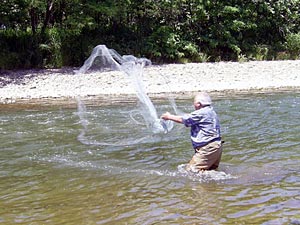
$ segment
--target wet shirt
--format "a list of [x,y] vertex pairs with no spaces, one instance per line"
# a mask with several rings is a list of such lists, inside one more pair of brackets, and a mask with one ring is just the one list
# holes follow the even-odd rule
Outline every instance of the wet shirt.
[[204,146],[209,143],[215,140],[221,140],[220,126],[218,117],[212,106],[206,106],[187,115],[183,116],[183,124],[188,127],[191,127],[191,139],[193,147],[195,148]]

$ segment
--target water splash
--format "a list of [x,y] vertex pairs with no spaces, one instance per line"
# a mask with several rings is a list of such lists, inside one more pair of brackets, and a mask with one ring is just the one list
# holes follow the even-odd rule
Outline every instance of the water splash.
[[[151,65],[151,61],[145,58],[138,58],[134,56],[130,55],[126,55],[122,56],[118,54],[115,50],[109,49],[104,45],[97,45],[93,50],[89,58],[85,61],[84,65],[75,73],[87,73],[89,69],[94,68],[101,71],[106,70],[118,70],[123,72],[127,77],[130,81],[136,92],[140,104],[140,112],[145,122],[147,127],[154,133],[166,133],[173,129],[173,121],[168,121],[162,120],[158,118],[157,112],[152,102],[147,94],[143,81],[142,82],[143,68],[146,66]],[[174,102],[172,102],[172,107],[176,113],[176,106]],[[78,107],[79,111],[83,107]]]
[[185,170],[186,164],[182,164],[178,166],[178,172],[183,176],[189,177],[191,179],[197,181],[206,182],[215,181],[219,181],[232,179],[236,179],[237,177],[230,174],[228,174],[222,171],[218,171],[214,170],[204,171],[199,173],[195,173]]
[[[222,171],[204,171],[197,174],[189,172],[185,170],[186,164],[178,165],[177,170],[173,170],[165,169],[165,170],[145,168],[138,168],[132,167],[129,163],[125,166],[119,166],[120,162],[111,160],[106,160],[105,163],[101,163],[98,161],[85,160],[81,160],[76,156],[60,154],[54,154],[56,155],[42,156],[44,157],[36,156],[31,156],[30,160],[36,161],[40,161],[44,162],[53,163],[63,167],[70,167],[79,168],[87,170],[92,170],[90,169],[107,171],[111,174],[128,174],[130,173],[138,175],[154,176],[171,177],[178,179],[186,178],[189,180],[195,181],[200,183],[217,182],[228,181],[233,179],[237,179],[237,177],[226,173]],[[115,164],[118,163],[118,165]]]

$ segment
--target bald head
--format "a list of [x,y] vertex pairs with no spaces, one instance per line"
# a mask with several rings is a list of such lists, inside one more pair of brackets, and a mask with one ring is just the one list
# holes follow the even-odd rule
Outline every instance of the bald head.
[[211,105],[212,103],[212,101],[209,95],[205,92],[201,92],[197,94],[194,99],[194,104],[200,103],[203,106]]

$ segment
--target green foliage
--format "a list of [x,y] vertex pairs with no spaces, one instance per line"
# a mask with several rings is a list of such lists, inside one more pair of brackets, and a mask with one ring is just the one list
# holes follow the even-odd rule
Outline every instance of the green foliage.
[[246,55],[241,54],[239,55],[238,56],[238,62],[240,62],[240,63],[249,61],[249,60]]
[[28,1],[20,0],[1,0],[0,9],[0,25],[4,24],[6,28],[17,28],[19,29],[26,28],[28,24],[28,17],[27,13],[28,13],[27,9],[28,5]]
[[36,45],[37,41],[31,32],[25,31],[18,31],[10,29],[8,30],[4,30],[0,31],[0,49],[1,47],[0,56],[0,69],[9,69],[28,68],[35,67],[39,65],[39,53],[37,49],[36,50]]
[[131,54],[147,57],[157,62],[199,62],[229,60],[243,61],[252,60],[262,60],[286,58],[299,58],[300,0],[237,1],[233,0],[223,1],[183,0],[162,1],[148,0],[141,1],[135,0],[105,0],[101,1],[91,0],[3,0],[0,6],[0,61],[0,68],[20,68],[43,67],[49,68],[65,66],[80,66],[89,54],[92,48],[100,43],[115,49],[122,54]]
[[197,62],[202,62],[200,63],[208,62],[209,61],[211,57],[209,56],[205,53],[200,52],[197,58]]
[[295,59],[299,59],[300,57],[300,32],[296,33],[292,33],[287,35],[286,39],[286,43],[287,49],[290,53],[292,58]]
[[198,46],[191,42],[185,40],[177,33],[172,30],[172,28],[165,26],[161,27],[151,35],[148,41],[148,47],[151,58],[158,59],[158,58],[162,59],[166,61],[178,61],[182,62],[182,61],[186,62],[191,61],[202,61],[204,56],[199,54]]
[[264,45],[259,45],[255,46],[255,54],[254,59],[259,61],[266,60],[268,56],[269,48],[268,46]]
[[289,53],[285,51],[281,51],[283,52],[277,52],[276,57],[275,59],[278,60],[287,60],[291,59],[291,57]]
[[61,48],[62,44],[61,37],[63,34],[62,30],[54,28],[53,29],[47,30],[46,39],[46,43],[42,43],[38,46],[44,56],[43,65],[43,67],[48,68],[61,67],[63,66],[62,57],[62,53]]
[[179,39],[178,35],[174,34],[174,33],[171,28],[166,26],[161,26],[163,27],[160,27],[149,37],[148,42],[148,46],[149,52],[153,58],[155,58],[174,59],[178,57],[180,53],[178,50],[177,44],[179,43]]

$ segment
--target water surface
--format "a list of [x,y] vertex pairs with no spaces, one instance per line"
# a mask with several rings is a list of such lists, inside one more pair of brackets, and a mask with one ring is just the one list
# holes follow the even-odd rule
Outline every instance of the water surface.
[[[300,92],[292,93],[287,92],[272,94],[256,94],[228,96],[214,96],[214,108],[220,116],[223,138],[226,142],[219,172],[206,172],[198,176],[192,176],[184,171],[184,165],[191,159],[193,152],[189,138],[189,129],[177,123],[171,132],[164,134],[153,134],[144,124],[135,104],[86,106],[86,113],[78,113],[76,107],[21,107],[11,108],[2,105],[0,109],[0,224],[164,224],[300,224],[300,173],[299,122]],[[192,101],[176,100],[179,111],[188,112],[192,110]],[[155,102],[159,115],[169,109],[167,102]]]

